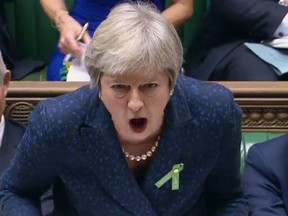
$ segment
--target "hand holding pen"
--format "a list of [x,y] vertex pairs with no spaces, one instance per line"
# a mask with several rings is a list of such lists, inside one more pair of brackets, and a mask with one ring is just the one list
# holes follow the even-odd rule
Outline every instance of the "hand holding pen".
[[[86,32],[88,28],[88,24],[89,26],[88,22],[86,23],[85,23],[76,39],[76,43],[77,43],[81,40],[83,36]],[[72,56],[72,53],[70,52],[64,57],[63,62],[63,63],[70,60]]]
[[75,20],[71,17],[65,17],[65,23],[62,23],[61,26],[60,36],[59,43],[58,45],[62,52],[66,54],[70,54],[67,59],[73,56],[74,57],[79,57],[82,55],[83,51],[83,47],[79,45],[79,44],[80,39],[84,44],[88,44],[90,42],[91,38],[89,35],[87,31],[88,25],[88,23],[82,26]]

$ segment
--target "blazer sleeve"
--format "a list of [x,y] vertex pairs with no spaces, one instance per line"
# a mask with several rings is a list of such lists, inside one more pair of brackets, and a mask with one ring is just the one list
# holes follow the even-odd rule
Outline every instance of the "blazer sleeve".
[[3,175],[0,196],[1,207],[5,216],[36,216],[41,215],[40,200],[40,196],[49,188],[56,176],[56,172],[53,163],[53,149],[51,139],[52,135],[55,131],[50,127],[45,109],[38,105],[32,113],[29,120],[29,124],[21,142],[17,148],[16,153],[7,171]]
[[240,107],[233,102],[233,97],[231,94],[230,106],[227,110],[222,120],[224,124],[222,142],[219,147],[218,158],[211,173],[208,177],[205,187],[207,191],[207,199],[209,215],[212,216],[228,216],[232,215],[237,216],[247,216],[248,210],[247,203],[243,191],[240,170],[240,155],[241,133],[241,123],[242,113]]
[[279,5],[278,1],[272,0],[211,0],[211,8],[216,16],[224,23],[228,23],[231,29],[237,32],[239,32],[242,36],[245,32],[250,38],[261,39],[268,39],[272,38],[274,33],[282,21],[285,16],[288,12],[288,8],[284,6]]
[[248,199],[249,207],[251,215],[280,216],[288,216],[285,210],[284,203],[281,197],[281,188],[278,187],[279,183],[277,183],[277,180],[265,158],[260,150],[257,145],[253,145],[249,150],[244,171],[243,178],[245,189],[246,195]]

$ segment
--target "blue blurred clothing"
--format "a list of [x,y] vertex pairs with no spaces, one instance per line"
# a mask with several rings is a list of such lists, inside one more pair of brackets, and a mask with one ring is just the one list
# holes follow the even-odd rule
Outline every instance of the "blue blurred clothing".
[[[129,215],[146,216],[231,216],[247,216],[247,208],[242,189],[240,170],[241,112],[238,105],[234,102],[232,93],[226,88],[215,83],[203,83],[180,74],[172,95],[165,110],[164,120],[158,148],[152,161],[142,175],[135,176],[128,166],[124,155],[110,114],[101,100],[98,96],[98,89],[86,86],[66,95],[44,101],[34,109],[31,115],[29,124],[12,164],[3,176],[0,194],[1,200],[1,205],[4,209],[5,216],[40,216],[39,210],[35,206],[35,202],[41,193],[53,182],[58,181],[54,185],[55,215],[84,216],[101,216],[106,215],[125,216]],[[184,163],[184,168],[179,177],[179,190],[171,191],[171,180],[158,189],[154,184],[170,171],[174,164]]]
[[[108,15],[111,9],[116,5],[126,1],[120,0],[76,0],[74,6],[69,14],[75,19],[83,26],[86,22],[90,22],[89,23],[88,31],[91,37],[98,26]],[[47,76],[47,80],[52,81],[56,81],[61,80],[60,69],[63,68],[63,63],[64,55],[58,47],[58,44],[52,54],[48,67]],[[165,4],[165,0],[150,0],[150,2],[154,3],[158,9],[163,12]]]
[[249,207],[249,215],[258,216],[288,216],[288,162],[287,158],[288,148],[288,134],[287,134],[265,142],[253,145],[249,150],[243,177],[245,191],[248,199]]

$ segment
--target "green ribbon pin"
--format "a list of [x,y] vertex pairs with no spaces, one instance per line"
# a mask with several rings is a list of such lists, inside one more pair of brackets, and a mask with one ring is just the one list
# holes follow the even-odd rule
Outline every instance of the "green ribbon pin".
[[158,181],[155,184],[156,187],[159,188],[163,185],[168,181],[171,179],[172,179],[172,190],[179,190],[179,176],[180,172],[184,169],[184,164],[182,163],[177,164],[173,165],[172,170],[169,172],[163,177]]

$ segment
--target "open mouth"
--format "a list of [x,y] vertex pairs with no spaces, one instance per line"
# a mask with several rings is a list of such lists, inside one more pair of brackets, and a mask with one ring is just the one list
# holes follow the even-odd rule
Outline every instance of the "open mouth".
[[145,118],[134,118],[130,120],[129,119],[129,123],[130,127],[134,132],[139,133],[143,132],[145,129],[147,125],[147,119]]

